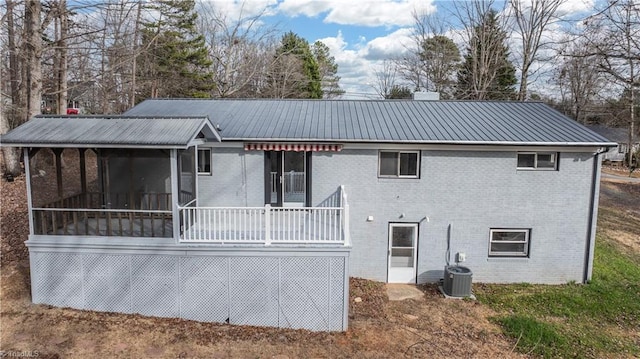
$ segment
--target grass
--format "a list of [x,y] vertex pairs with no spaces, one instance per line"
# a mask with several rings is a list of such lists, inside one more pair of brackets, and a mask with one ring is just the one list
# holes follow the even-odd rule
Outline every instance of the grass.
[[[521,352],[535,354],[546,358],[603,357],[610,355],[636,357],[640,356],[640,261],[635,253],[629,252],[604,233],[599,234],[597,238],[592,281],[586,285],[571,283],[565,285],[553,286],[521,284],[513,285],[483,285],[475,291],[480,301],[489,305],[500,314],[491,319],[501,326],[506,334],[514,338],[517,342],[516,346]],[[614,214],[608,210],[609,217]]]

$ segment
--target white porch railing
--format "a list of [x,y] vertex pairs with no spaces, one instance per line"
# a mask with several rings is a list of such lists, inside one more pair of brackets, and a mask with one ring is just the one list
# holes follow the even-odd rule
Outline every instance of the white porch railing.
[[263,207],[179,207],[182,225],[180,243],[202,243],[233,244],[237,243],[252,244],[335,244],[350,245],[349,230],[349,206],[344,188],[340,186],[338,206],[333,206],[284,208],[267,205]]

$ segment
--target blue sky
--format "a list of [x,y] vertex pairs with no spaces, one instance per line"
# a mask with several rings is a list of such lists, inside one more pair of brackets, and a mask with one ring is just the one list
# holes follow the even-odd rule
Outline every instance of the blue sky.
[[[231,19],[267,11],[262,18],[267,24],[276,24],[281,32],[292,31],[312,43],[318,40],[323,41],[330,49],[339,67],[338,75],[341,76],[341,85],[346,92],[346,98],[375,98],[375,71],[380,69],[383,60],[401,56],[412,43],[411,36],[413,21],[412,14],[414,10],[420,13],[434,13],[439,17],[454,23],[451,13],[455,1],[459,2],[463,0],[436,1],[430,0],[202,0],[215,2],[216,7],[227,13]],[[582,13],[593,8],[594,0],[566,0],[561,7],[563,15]],[[554,29],[547,35],[552,38],[560,33],[560,29]],[[503,2],[495,1],[496,8],[502,6]],[[452,25],[452,32],[456,31],[456,25]],[[515,47],[518,39],[513,39]]]

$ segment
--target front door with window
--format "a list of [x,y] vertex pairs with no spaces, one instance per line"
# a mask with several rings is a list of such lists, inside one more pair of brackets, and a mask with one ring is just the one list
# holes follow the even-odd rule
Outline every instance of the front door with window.
[[388,283],[416,283],[416,270],[418,227],[418,223],[391,223],[389,226],[388,278]]
[[266,180],[267,186],[270,190],[269,196],[269,203],[274,206],[295,207],[301,207],[305,206],[308,191],[307,187],[308,157],[307,152],[285,151],[269,151],[267,155],[270,170]]

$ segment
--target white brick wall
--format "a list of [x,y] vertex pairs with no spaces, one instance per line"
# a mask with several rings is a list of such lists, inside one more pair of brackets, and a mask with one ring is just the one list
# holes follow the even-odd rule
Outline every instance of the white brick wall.
[[[338,153],[313,153],[312,165],[313,205],[318,204],[335,192],[338,186],[345,184],[351,206],[351,235],[353,244],[350,273],[354,276],[383,281],[387,281],[388,222],[419,222],[418,282],[437,281],[442,275],[445,259],[447,228],[452,223],[451,262],[457,252],[465,252],[468,260],[462,264],[471,268],[476,282],[509,282],[562,283],[573,280],[582,282],[589,211],[592,163],[591,153],[561,153],[559,171],[516,171],[516,152],[421,151],[421,179],[385,179],[377,177],[378,150],[344,150]],[[209,179],[200,178],[200,203],[219,206],[238,205],[256,205],[264,205],[264,165],[262,153],[215,149],[212,165],[214,173]],[[531,228],[530,258],[488,258],[489,228]],[[248,173],[245,180],[241,173],[243,168]],[[367,216],[373,216],[373,222],[366,222]],[[430,222],[421,221],[426,215]]]
[[198,205],[203,206],[264,206],[264,154],[260,151],[246,151],[242,149],[224,148],[213,148],[211,161],[212,175],[199,175],[198,180]]

